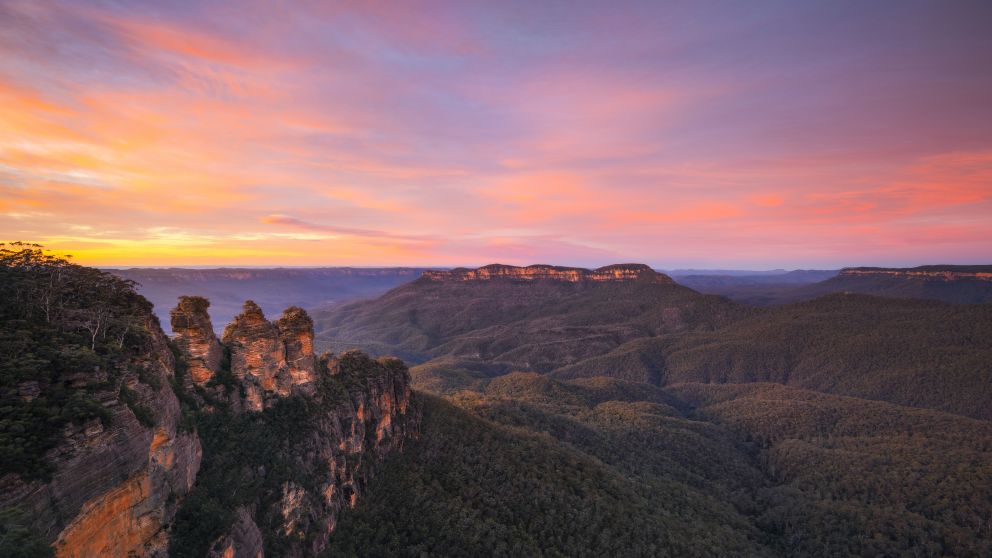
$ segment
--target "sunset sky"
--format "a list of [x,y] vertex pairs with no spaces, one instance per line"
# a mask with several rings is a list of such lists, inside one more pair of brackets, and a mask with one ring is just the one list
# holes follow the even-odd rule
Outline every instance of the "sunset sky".
[[91,265],[471,265],[488,263],[586,265],[635,260],[659,267],[787,268],[992,262],[992,1],[842,2],[394,2],[61,2],[0,0],[0,239],[36,241]]

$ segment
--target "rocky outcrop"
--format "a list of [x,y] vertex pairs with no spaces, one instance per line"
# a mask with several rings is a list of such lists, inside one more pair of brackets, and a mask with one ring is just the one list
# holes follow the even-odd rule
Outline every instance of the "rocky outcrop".
[[316,477],[326,470],[325,479],[313,493],[295,482],[283,485],[278,504],[269,512],[280,526],[281,536],[291,541],[310,539],[309,548],[299,547],[298,555],[316,554],[325,548],[343,509],[356,507],[379,463],[389,454],[402,448],[405,440],[418,434],[416,416],[410,412],[410,383],[408,370],[400,360],[386,358],[373,360],[358,351],[346,353],[331,360],[325,373],[345,389],[347,395],[329,406],[319,419],[319,426],[305,442],[306,455],[312,456],[305,465]]
[[316,378],[316,360],[313,349],[314,328],[312,319],[301,307],[289,307],[275,323],[285,350],[285,360],[293,386],[300,386],[304,389],[312,385]]
[[379,462],[417,430],[409,407],[409,375],[402,362],[351,355],[314,357],[312,319],[300,308],[291,308],[273,323],[250,301],[227,332],[228,347],[216,339],[203,297],[181,297],[170,317],[177,335],[171,344],[148,302],[134,291],[132,283],[28,249],[4,252],[3,285],[0,309],[4,355],[9,361],[0,380],[0,406],[4,407],[0,485],[0,541],[6,552],[17,545],[37,551],[50,544],[58,557],[160,557],[178,547],[181,523],[203,539],[197,551],[178,555],[206,556],[212,547],[221,556],[260,556],[265,548],[286,548],[285,555],[312,555],[325,547],[342,509],[355,505]]
[[239,507],[235,513],[235,521],[229,532],[216,542],[208,554],[209,558],[262,558],[264,554],[264,543],[261,532],[255,523],[249,510],[245,507]]
[[217,339],[207,310],[210,304],[206,298],[195,296],[181,296],[177,305],[170,313],[172,329],[176,336],[175,343],[185,352],[190,376],[195,385],[204,385],[219,371],[222,357],[222,347]]
[[312,393],[315,376],[315,359],[313,351],[313,323],[305,311],[296,307],[288,308],[281,318],[274,323],[267,320],[259,306],[249,299],[244,305],[243,311],[224,329],[223,342],[230,349],[232,375],[241,381],[245,391],[247,409],[257,411],[279,398],[294,393]]
[[[214,454],[214,462],[228,464],[221,470],[204,470],[205,477],[220,484],[198,488],[204,494],[193,500],[215,502],[199,510],[191,510],[189,515],[204,514],[241,487],[252,487],[250,499],[235,500],[237,511],[232,522],[220,536],[202,543],[207,555],[221,557],[258,557],[264,547],[276,547],[284,556],[313,556],[325,549],[344,509],[355,507],[364,494],[381,461],[402,447],[406,440],[418,434],[418,417],[410,407],[409,373],[402,361],[386,358],[375,360],[360,352],[349,352],[337,357],[327,357],[316,369],[318,388],[312,396],[274,402],[250,418],[250,426],[252,433],[246,441],[266,436],[267,429],[283,429],[287,404],[292,410],[292,431],[258,452],[253,452],[235,440],[233,447],[227,434],[218,448],[207,446],[206,451],[238,452],[225,455]],[[184,548],[200,548],[197,542],[183,541]],[[195,537],[195,534],[177,533],[178,537]]]
[[654,283],[675,283],[672,279],[666,275],[655,271],[645,264],[616,264],[591,270],[587,269],[544,265],[535,265],[520,267],[498,264],[492,264],[476,269],[457,268],[449,271],[425,271],[421,279],[429,281],[477,281],[500,280],[535,281],[559,281],[575,283],[586,282],[621,282],[634,281]]
[[992,266],[923,266],[925,267],[903,269],[897,268],[847,268],[840,270],[839,277],[876,277],[922,279],[945,282],[966,280],[992,282]]
[[[379,463],[417,432],[418,420],[410,408],[409,371],[401,361],[387,358],[375,360],[360,352],[315,357],[313,349],[313,322],[304,309],[290,307],[276,321],[268,321],[256,303],[247,300],[242,311],[225,329],[221,348],[230,354],[229,371],[222,362],[219,375],[229,379],[197,391],[209,413],[224,413],[235,427],[223,429],[216,444],[208,434],[205,450],[223,470],[204,469],[205,482],[193,500],[235,510],[232,522],[220,536],[208,540],[196,539],[198,535],[180,530],[174,534],[182,547],[193,554],[223,557],[260,557],[265,547],[275,545],[287,556],[315,555],[326,547],[342,510],[356,506]],[[226,499],[244,486],[252,486],[251,499]],[[273,440],[254,453],[246,446],[260,438]],[[245,444],[232,441],[237,432],[246,433]],[[196,359],[198,354],[181,352],[181,358]],[[189,509],[188,516],[205,513],[203,509]],[[293,417],[289,433],[285,431],[287,416]],[[219,384],[233,380],[236,390]],[[185,342],[184,348],[198,345]]]
[[[96,419],[66,428],[60,443],[46,458],[55,468],[50,481],[24,482],[11,474],[0,479],[0,509],[17,506],[30,517],[34,528],[54,545],[58,557],[72,557],[145,555],[163,550],[166,541],[165,532],[183,496],[190,490],[200,466],[201,448],[196,434],[180,428],[180,405],[170,386],[173,370],[173,357],[157,321],[149,315],[141,326],[148,339],[142,350],[128,359],[113,376],[107,371],[81,371],[71,387],[94,391],[110,416],[107,421]],[[131,408],[150,410],[152,424],[143,424]],[[127,393],[130,404],[124,401],[120,393]]]

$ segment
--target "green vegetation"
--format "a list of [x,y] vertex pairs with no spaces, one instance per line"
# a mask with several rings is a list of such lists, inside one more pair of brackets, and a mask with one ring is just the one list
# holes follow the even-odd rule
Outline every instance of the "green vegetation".
[[539,375],[516,373],[491,380],[483,391],[462,391],[448,400],[417,393],[424,415],[421,438],[389,461],[358,508],[342,516],[327,556],[744,556],[986,556],[992,549],[992,427],[988,423],[943,413],[760,383],[735,385],[684,384],[669,390],[608,378],[592,378],[563,382]]
[[[198,390],[203,402],[187,394],[180,399],[184,409],[188,405],[203,447],[203,458],[194,488],[183,502],[176,516],[168,554],[174,557],[201,557],[207,554],[212,543],[229,531],[239,506],[257,510],[256,523],[263,534],[265,556],[284,556],[299,542],[307,549],[311,540],[290,540],[283,530],[279,506],[285,485],[291,482],[305,489],[310,494],[319,494],[333,474],[325,462],[314,458],[322,444],[336,445],[328,417],[343,405],[352,405],[350,391],[368,391],[370,382],[374,382],[380,375],[397,373],[391,368],[404,366],[402,362],[388,359],[372,360],[363,354],[352,352],[340,356],[337,365],[338,374],[321,373],[316,396],[297,395],[282,398],[260,412],[245,413],[232,410],[223,398],[214,397],[209,390]],[[348,454],[348,459],[365,467],[374,462],[373,456]],[[374,439],[368,439],[364,445],[366,453],[375,447]],[[184,363],[177,366],[177,378],[186,372]],[[370,429],[366,436],[375,436]]]
[[483,362],[451,357],[440,357],[410,368],[411,381],[425,391],[442,394],[451,394],[464,389],[480,390],[485,386],[489,378],[507,372],[504,368]]
[[[241,414],[218,407],[212,412],[201,412],[196,415],[197,430],[203,447],[203,459],[196,484],[184,501],[174,521],[174,533],[170,541],[169,555],[179,557],[198,557],[207,555],[210,544],[226,532],[234,521],[236,508],[262,502],[264,507],[279,500],[284,482],[292,481],[300,485],[317,484],[323,480],[298,462],[298,453],[292,450],[302,445],[314,431],[316,409],[313,402],[301,397],[288,397],[261,413]],[[266,540],[272,548],[266,548],[266,555],[278,556],[280,543],[276,529],[271,529]]]
[[419,394],[417,402],[424,412],[421,439],[388,462],[355,512],[343,514],[326,556],[712,556],[738,554],[760,556],[772,554],[756,539],[761,534],[746,524],[732,506],[715,501],[687,485],[645,484],[549,435],[498,424],[437,398]]
[[[773,384],[723,385],[688,384],[674,387],[674,392],[698,407],[698,415],[727,425],[762,444],[762,461],[777,485],[761,495],[765,509],[757,519],[759,525],[773,524],[784,525],[786,533],[805,533],[804,537],[786,536],[788,555],[947,556],[992,556],[992,424],[925,409],[913,409],[879,402],[820,394]],[[797,493],[807,497],[798,501],[788,496]]]
[[44,538],[30,527],[30,523],[21,510],[15,509],[0,510],[0,556],[8,558],[54,558],[55,554],[53,549],[48,545]]
[[[45,453],[56,445],[66,425],[98,418],[107,424],[111,415],[99,402],[97,394],[108,389],[116,393],[129,356],[141,351],[150,339],[144,325],[150,317],[150,304],[134,292],[133,284],[101,271],[76,265],[64,259],[47,254],[36,244],[0,244],[0,358],[0,474],[15,473],[26,479],[46,478],[52,473],[51,464],[44,460]],[[132,406],[137,416],[141,408]]]
[[716,332],[699,332],[655,345],[665,354],[664,383],[694,382],[731,383],[770,381],[821,391],[934,409],[992,420],[992,305],[951,305],[927,301],[887,299],[867,296],[838,294],[803,303],[773,308]]
[[932,301],[837,294],[802,303],[766,308],[747,307],[720,297],[702,295],[679,285],[623,283],[584,285],[560,282],[528,283],[492,281],[443,282],[420,280],[398,288],[373,301],[358,302],[315,314],[318,341],[333,348],[360,346],[415,358],[414,386],[445,394],[481,389],[491,377],[515,370],[547,373],[561,379],[607,376],[657,385],[690,381],[719,382],[773,381],[801,387],[992,419],[992,367],[992,305],[950,305]]

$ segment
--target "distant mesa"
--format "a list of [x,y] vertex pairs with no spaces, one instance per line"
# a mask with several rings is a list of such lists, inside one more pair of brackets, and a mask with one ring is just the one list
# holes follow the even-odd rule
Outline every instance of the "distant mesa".
[[625,282],[634,281],[652,283],[674,284],[673,280],[666,275],[658,272],[646,265],[630,263],[609,265],[591,270],[582,268],[552,266],[548,265],[533,265],[521,267],[499,264],[491,264],[476,269],[458,268],[448,271],[425,271],[421,279],[428,281],[482,281],[501,280],[582,282]]
[[992,282],[992,265],[972,265],[968,266],[950,265],[931,265],[909,268],[855,267],[842,269],[839,275],[843,277],[885,277],[916,278],[947,281],[966,280],[978,280]]

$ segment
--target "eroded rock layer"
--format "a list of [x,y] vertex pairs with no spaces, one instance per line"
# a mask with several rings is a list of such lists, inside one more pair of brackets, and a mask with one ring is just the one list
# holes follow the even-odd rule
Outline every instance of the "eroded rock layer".
[[449,271],[425,271],[421,278],[433,281],[464,281],[509,280],[532,281],[542,280],[572,282],[638,281],[656,283],[673,283],[671,277],[655,271],[645,264],[616,264],[591,270],[587,269],[544,265],[535,265],[521,267],[498,264],[492,264],[476,269],[457,268]]
[[[142,350],[120,365],[119,379],[112,378],[104,371],[80,374],[72,389],[95,391],[110,416],[105,420],[96,419],[66,428],[60,443],[46,456],[54,470],[50,480],[25,483],[18,476],[8,475],[0,479],[0,509],[18,508],[29,517],[34,528],[54,545],[58,557],[75,557],[143,555],[163,551],[167,540],[165,531],[182,499],[194,483],[202,456],[200,442],[194,432],[181,428],[180,405],[169,384],[173,374],[173,358],[158,322],[150,314],[140,326],[148,340]],[[140,421],[133,409],[145,409],[148,413]]]
[[845,268],[840,271],[839,276],[844,277],[876,277],[922,279],[938,281],[952,281],[967,280],[992,282],[992,266],[922,266],[924,267],[902,269],[894,268]]
[[[373,360],[360,352],[315,357],[313,350],[313,322],[303,309],[292,307],[272,323],[252,301],[225,331],[223,344],[215,337],[207,310],[210,302],[200,297],[182,297],[170,316],[177,335],[172,347],[150,310],[124,332],[139,340],[108,368],[90,366],[64,373],[64,389],[91,397],[94,405],[106,410],[98,418],[69,423],[45,458],[52,474],[23,478],[14,472],[0,476],[0,512],[12,511],[61,558],[166,556],[260,557],[273,547],[285,556],[312,556],[326,547],[342,510],[356,505],[380,461],[417,433],[416,414],[410,411],[409,373],[403,362],[393,359]],[[52,390],[35,379],[17,391],[28,402]],[[191,537],[203,539],[196,552],[174,552],[178,539],[188,542]],[[190,518],[215,516],[214,529],[205,535]],[[254,446],[231,443],[242,439]]]
[[181,296],[177,305],[170,313],[172,328],[175,334],[176,344],[185,352],[190,376],[193,382],[198,385],[205,385],[219,370],[223,352],[222,347],[216,336],[207,310],[210,304],[206,298],[195,296]]
[[312,394],[316,361],[313,351],[313,323],[305,311],[297,307],[288,308],[276,322],[269,322],[258,305],[249,300],[245,303],[243,311],[224,329],[223,340],[231,355],[230,370],[234,377],[241,381],[246,394],[245,402],[249,410],[258,411],[279,398],[294,393]]
[[[314,394],[283,398],[258,412],[231,416],[221,429],[215,424],[204,431],[206,452],[212,459],[187,506],[179,512],[174,544],[175,555],[206,555],[220,557],[261,556],[274,547],[281,556],[314,556],[327,547],[342,510],[356,506],[382,459],[401,448],[406,438],[417,435],[418,419],[410,407],[409,372],[399,359],[371,359],[361,352],[352,352],[322,360],[316,371]],[[230,521],[213,529],[199,529],[213,519],[211,509],[236,509]]]

